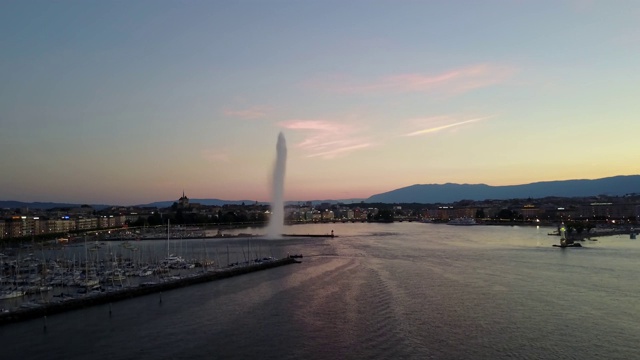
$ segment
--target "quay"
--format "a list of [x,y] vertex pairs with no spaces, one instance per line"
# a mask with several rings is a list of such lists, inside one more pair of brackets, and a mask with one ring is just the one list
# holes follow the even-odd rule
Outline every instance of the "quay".
[[331,238],[338,237],[338,236],[331,234],[282,234],[283,237],[296,237],[315,238]]
[[283,237],[314,237],[319,238],[317,237],[326,238],[333,238],[338,236],[334,235],[334,231],[332,229],[330,234],[282,234]]
[[42,317],[96,305],[105,304],[132,298],[188,286],[196,284],[218,280],[295,263],[300,263],[300,261],[292,257],[280,259],[249,265],[227,268],[220,270],[207,272],[174,280],[145,285],[140,285],[137,287],[132,287],[97,295],[71,299],[63,302],[55,303],[48,303],[36,308],[21,309],[5,313],[0,313],[0,325],[4,324]]

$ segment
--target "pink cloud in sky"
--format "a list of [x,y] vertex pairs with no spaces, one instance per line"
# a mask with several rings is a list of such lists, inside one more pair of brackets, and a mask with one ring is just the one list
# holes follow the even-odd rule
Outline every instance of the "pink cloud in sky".
[[278,124],[286,129],[299,131],[305,133],[307,137],[295,146],[302,149],[309,153],[308,157],[320,157],[328,159],[343,156],[353,151],[365,148],[371,146],[371,143],[364,138],[358,135],[362,128],[355,125],[338,121],[316,120],[291,120]]
[[228,163],[231,161],[227,152],[223,150],[213,149],[204,149],[201,153],[202,157],[208,161],[212,163]]
[[422,127],[427,126],[427,127],[420,130],[414,131],[406,134],[403,136],[415,136],[427,134],[436,132],[455,127],[457,127],[484,120],[491,118],[491,116],[474,118],[461,121],[451,117],[447,116],[442,116],[440,117],[435,117],[424,119],[414,119],[413,122],[423,124]]
[[251,107],[244,109],[227,109],[223,111],[224,115],[242,119],[249,120],[261,119],[267,117],[271,111],[271,108],[263,106],[254,106],[256,107]]
[[324,89],[335,92],[353,94],[389,93],[424,92],[436,91],[452,94],[463,93],[475,89],[490,86],[504,82],[515,73],[515,68],[486,64],[479,64],[451,70],[437,74],[412,73],[392,75],[368,82],[358,82],[342,79],[335,80],[329,84],[325,83],[319,85]]

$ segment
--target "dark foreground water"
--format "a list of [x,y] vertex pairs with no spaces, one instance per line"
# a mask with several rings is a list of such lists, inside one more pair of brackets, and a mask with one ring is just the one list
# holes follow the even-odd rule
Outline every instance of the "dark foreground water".
[[287,233],[328,233],[333,229],[340,238],[292,238],[260,244],[261,251],[275,254],[304,253],[303,263],[115,303],[111,306],[105,305],[48,317],[45,333],[42,319],[0,326],[0,358],[5,359],[429,359],[486,359],[507,358],[530,359],[631,359],[640,357],[640,241],[629,240],[629,236],[601,237],[598,242],[584,242],[584,248],[561,249],[550,247],[559,238],[546,235],[551,229],[476,226],[467,227],[414,223],[387,224],[343,224],[289,227]]

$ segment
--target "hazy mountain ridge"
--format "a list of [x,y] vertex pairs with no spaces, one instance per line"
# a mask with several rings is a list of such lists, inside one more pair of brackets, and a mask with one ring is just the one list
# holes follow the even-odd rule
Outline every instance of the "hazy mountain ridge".
[[498,186],[492,186],[484,184],[418,184],[371,196],[364,202],[395,203],[450,203],[461,200],[473,200],[477,201],[491,199],[499,200],[521,198],[542,198],[550,196],[567,197],[580,197],[601,195],[620,196],[632,193],[640,193],[640,175],[631,175],[627,176],[618,176],[591,180],[583,179],[577,180],[549,181],[518,185]]
[[[194,204],[198,204],[208,206],[238,205],[244,204],[247,205],[251,205],[257,202],[254,200],[223,200],[213,198],[215,199],[189,199],[189,203]],[[154,202],[148,204],[134,205],[140,207],[153,207],[164,208],[172,206],[175,203],[177,203],[177,200],[172,200],[168,201],[164,201]],[[257,203],[260,204],[260,202]]]
[[[197,203],[202,205],[211,206],[238,205],[251,205],[255,204],[262,205],[268,205],[269,202],[250,200],[232,200],[210,199],[189,199],[189,203]],[[336,200],[332,199],[322,200],[286,201],[285,205],[297,205],[309,202],[315,205],[326,203],[334,204],[339,203],[352,203],[364,201],[364,198],[355,198],[351,199],[342,199]],[[171,206],[175,201],[160,201],[142,205],[135,205],[142,207],[154,207],[163,208]]]
[[[85,204],[64,203],[44,202],[28,202],[14,201],[10,200],[6,201],[0,200],[0,209],[35,209],[48,210],[56,208],[78,208]],[[252,205],[256,204],[261,205],[268,205],[270,202],[262,202],[254,200],[223,200],[215,199],[188,199],[192,204],[196,203],[201,205],[210,206],[239,205]],[[145,204],[127,205],[121,205],[89,204],[94,210],[101,210],[112,207],[139,207],[166,208],[172,206],[178,200],[168,200],[166,201],[159,201]],[[359,199],[327,200],[309,200],[315,205],[326,203],[334,204],[339,203],[353,203],[365,200],[364,198]],[[307,203],[309,201],[287,201],[285,205],[295,205]]]
[[[0,200],[0,208],[7,209],[22,209],[26,208],[31,209],[37,209],[48,210],[56,208],[78,208],[85,204],[62,203],[46,202],[27,202],[8,200],[6,201]],[[92,204],[88,206],[91,206],[94,210],[99,210],[110,207],[113,205],[97,204]]]
[[[585,179],[577,180],[549,181],[518,185],[500,186],[492,186],[484,184],[457,184],[453,183],[439,184],[417,184],[374,195],[366,199],[318,200],[311,200],[312,204],[328,203],[332,204],[341,203],[347,204],[360,202],[371,203],[450,203],[461,200],[482,200],[493,199],[497,200],[523,198],[542,198],[550,196],[567,197],[580,197],[601,195],[620,196],[633,193],[640,193],[640,175],[628,175],[589,180]],[[23,208],[47,210],[55,208],[77,208],[84,204],[40,202],[0,201],[0,208]],[[256,200],[190,199],[190,202],[208,206],[239,205],[243,204],[248,205],[255,204]],[[162,208],[169,207],[178,200],[170,200],[134,205],[136,207],[153,207]],[[100,210],[118,205],[90,204],[93,209]],[[308,200],[300,201],[286,201],[287,205],[295,205],[308,202]],[[256,202],[260,205],[268,204],[268,202]]]

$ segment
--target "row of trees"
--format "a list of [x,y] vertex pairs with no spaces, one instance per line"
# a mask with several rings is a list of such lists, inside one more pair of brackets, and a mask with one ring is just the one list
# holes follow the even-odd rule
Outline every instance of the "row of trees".
[[[225,211],[219,210],[216,216],[209,216],[201,215],[189,212],[185,212],[179,209],[172,213],[168,217],[172,224],[181,225],[194,224],[192,225],[203,224],[218,224],[241,223],[263,223],[268,220],[263,212],[245,212]],[[140,218],[136,221],[127,224],[134,227],[162,225],[167,223],[167,216],[162,216],[159,212],[155,212],[146,218]]]

